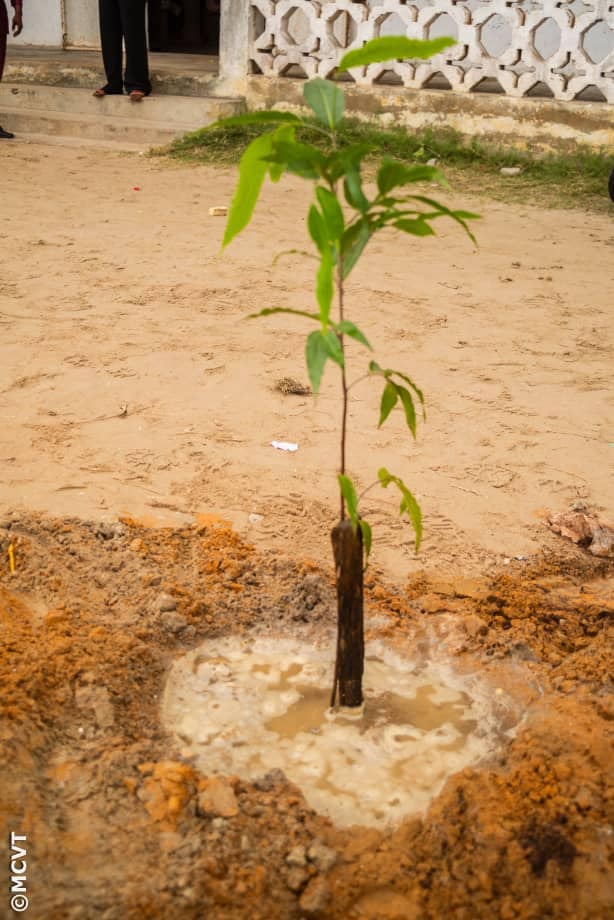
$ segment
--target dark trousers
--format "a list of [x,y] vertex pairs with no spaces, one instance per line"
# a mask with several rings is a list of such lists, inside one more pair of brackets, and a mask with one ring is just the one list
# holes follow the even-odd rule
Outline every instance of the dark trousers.
[[6,55],[7,35],[0,32],[0,81],[1,81],[3,73]]
[[[136,89],[148,94],[152,91],[149,78],[145,18],[145,0],[99,0],[100,32],[104,67],[107,79],[106,92],[121,93],[124,86],[128,93]],[[122,77],[122,38],[126,49],[126,64],[125,73]]]
[[7,35],[9,28],[9,24],[7,12],[5,5],[4,0],[0,0],[0,81],[2,78],[6,55]]

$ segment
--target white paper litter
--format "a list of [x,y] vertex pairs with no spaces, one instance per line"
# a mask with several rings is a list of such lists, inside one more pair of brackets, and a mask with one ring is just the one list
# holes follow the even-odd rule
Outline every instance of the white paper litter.
[[271,441],[271,443],[274,448],[285,451],[290,452],[294,452],[298,450],[298,444],[290,442]]

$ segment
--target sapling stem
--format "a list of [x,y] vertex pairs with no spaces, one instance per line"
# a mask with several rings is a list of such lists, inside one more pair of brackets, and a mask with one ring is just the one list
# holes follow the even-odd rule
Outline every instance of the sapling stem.
[[347,390],[350,391],[356,386],[360,383],[367,379],[369,379],[374,376],[371,372],[361,376],[348,385]]
[[[345,359],[344,338],[342,333],[339,333],[338,337],[344,360],[341,370],[342,394],[342,416],[341,439],[341,462],[340,471],[341,475],[345,475],[346,442],[347,430],[348,398],[348,389],[345,364]],[[339,253],[338,266],[338,289],[339,321],[343,323],[344,315],[344,295],[343,272],[343,257]],[[345,520],[345,500],[341,492],[341,521]]]

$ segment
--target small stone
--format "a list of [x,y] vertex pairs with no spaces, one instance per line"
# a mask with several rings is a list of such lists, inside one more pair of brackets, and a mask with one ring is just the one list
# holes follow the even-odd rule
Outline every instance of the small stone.
[[306,851],[305,847],[301,845],[297,845],[288,853],[285,860],[287,865],[295,867],[305,867],[307,863]]
[[292,868],[288,874],[286,883],[288,888],[292,891],[297,892],[303,888],[309,877],[309,873],[303,868],[297,867]]
[[500,169],[500,173],[502,176],[506,176],[510,177],[514,176],[518,176],[523,170],[519,167],[504,167]]
[[198,795],[198,812],[203,816],[213,816],[227,818],[236,816],[239,812],[238,803],[234,791],[228,782],[218,777],[213,777],[208,782],[206,788]]
[[302,895],[299,902],[300,909],[308,916],[316,916],[322,913],[329,901],[331,896],[331,892],[329,884],[324,878],[316,877],[309,882]]
[[463,626],[467,634],[471,637],[475,637],[479,635],[485,635],[488,631],[488,627],[479,616],[472,614],[464,618],[463,622]]
[[176,610],[177,604],[175,599],[170,595],[163,592],[157,599],[156,606],[160,613]]
[[581,786],[575,798],[576,803],[582,810],[588,809],[596,805],[595,797],[590,788],[585,786]]
[[162,627],[168,632],[174,635],[181,633],[189,626],[188,621],[174,610],[168,610],[161,614],[160,621]]
[[593,533],[593,538],[588,551],[593,555],[599,557],[606,557],[614,555],[614,530],[607,527],[596,527]]
[[434,158],[430,158],[427,162],[427,165],[431,167],[435,167],[439,165],[439,161],[436,157],[432,157]]
[[100,537],[105,540],[109,540],[115,538],[116,532],[114,524],[106,522],[102,522],[104,523],[99,524],[96,530],[96,535]]
[[269,792],[278,785],[286,785],[288,781],[284,772],[280,769],[276,768],[268,772],[264,776],[254,780],[253,784],[255,788],[261,791]]
[[264,519],[262,515],[254,513],[250,513],[248,516],[248,521],[252,524],[256,524],[260,522]]
[[333,867],[337,860],[337,852],[317,839],[310,847],[307,854],[309,859],[320,872],[324,873],[328,871]]

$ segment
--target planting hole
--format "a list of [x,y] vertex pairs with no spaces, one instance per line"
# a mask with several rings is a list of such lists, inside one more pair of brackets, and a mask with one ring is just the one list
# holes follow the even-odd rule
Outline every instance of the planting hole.
[[430,661],[407,661],[380,641],[369,644],[364,677],[365,705],[359,709],[331,711],[328,707],[334,662],[325,648],[293,640],[262,638],[250,644],[233,638],[210,642],[177,661],[171,671],[164,696],[163,718],[166,725],[195,756],[196,766],[206,774],[236,774],[250,781],[278,768],[300,788],[309,804],[341,826],[360,824],[381,827],[398,822],[407,815],[424,812],[449,776],[492,753],[505,737],[495,715],[492,690],[469,677],[454,674],[447,664]]

